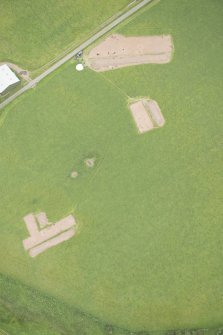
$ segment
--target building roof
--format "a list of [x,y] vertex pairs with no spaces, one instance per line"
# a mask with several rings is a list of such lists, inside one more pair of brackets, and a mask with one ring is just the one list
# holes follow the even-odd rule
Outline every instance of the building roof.
[[20,81],[14,73],[8,66],[9,65],[3,64],[5,65],[0,66],[0,93],[4,92],[8,87]]

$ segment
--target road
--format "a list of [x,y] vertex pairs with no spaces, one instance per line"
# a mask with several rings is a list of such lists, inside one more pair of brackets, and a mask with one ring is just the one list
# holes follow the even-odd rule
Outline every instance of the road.
[[145,6],[149,3],[153,1],[151,0],[144,0],[126,12],[95,34],[83,43],[54,64],[42,73],[19,90],[14,94],[5,100],[0,104],[0,110],[10,103],[19,96],[31,88],[35,87],[37,83],[53,72],[61,66],[72,58],[79,52],[83,50],[93,43],[95,41],[104,35],[119,24],[126,20],[128,18],[140,9]]

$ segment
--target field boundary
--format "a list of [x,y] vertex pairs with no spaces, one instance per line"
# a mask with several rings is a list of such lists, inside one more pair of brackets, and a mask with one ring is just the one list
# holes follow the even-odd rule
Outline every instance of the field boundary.
[[[49,295],[32,287],[23,283],[18,279],[13,278],[7,275],[0,273],[0,282],[4,287],[4,291],[0,293],[0,298],[3,306],[10,306],[10,312],[14,319],[15,320],[21,320],[25,323],[28,321],[32,321],[36,326],[43,321],[47,321],[46,326],[53,326],[54,331],[59,329],[63,329],[69,333],[69,329],[66,324],[57,319],[62,311],[66,311],[68,317],[74,321],[74,326],[82,320],[82,322],[87,322],[87,326],[92,326],[95,330],[99,326],[102,332],[106,335],[116,333],[119,335],[223,335],[223,329],[221,326],[213,328],[193,328],[171,329],[147,330],[132,330],[111,323],[84,311],[75,306],[70,305],[51,295]],[[38,319],[35,318],[37,312],[32,307],[32,303],[29,308],[21,309],[21,302],[17,300],[18,286],[19,288],[19,294],[24,294],[27,300],[28,304],[34,301],[39,304],[45,304],[46,308],[44,314],[38,315]],[[10,335],[10,334],[0,328],[0,335]],[[52,306],[54,307],[51,314]]]

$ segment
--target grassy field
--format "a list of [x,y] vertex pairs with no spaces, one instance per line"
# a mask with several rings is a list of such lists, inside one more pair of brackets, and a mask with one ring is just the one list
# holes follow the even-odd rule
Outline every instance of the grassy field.
[[[201,0],[165,0],[140,15],[118,31],[127,35],[172,34],[175,47],[174,59],[169,65],[149,65],[123,69],[101,74],[88,70],[78,73],[73,64],[69,63],[6,109],[0,130],[1,236],[0,252],[1,256],[0,271],[34,289],[38,290],[73,308],[95,316],[105,324],[112,324],[129,330],[160,330],[194,328],[216,328],[222,326],[223,314],[223,277],[222,258],[223,254],[222,197],[221,187],[223,102],[221,98],[223,87],[221,78],[223,53],[222,46],[223,10],[220,1],[205,2]],[[45,210],[50,220],[57,220],[72,212],[78,220],[78,234],[68,242],[50,250],[35,259],[29,258],[22,246],[22,240],[28,235],[22,218],[26,213]],[[127,107],[128,99],[138,96],[149,96],[158,101],[166,120],[165,126],[161,129],[139,136]],[[89,157],[96,157],[96,166],[90,170],[86,168],[83,161]],[[66,323],[67,312],[60,309],[60,324]],[[75,181],[68,176],[74,168],[80,173]],[[92,334],[107,334],[105,330],[97,328]],[[30,303],[27,297],[22,300],[25,306]],[[78,334],[91,334],[82,328]],[[37,304],[37,311],[43,309],[44,304]]]
[[34,1],[22,0],[18,1],[10,0],[4,0],[0,2],[0,20],[1,24],[0,43],[0,61],[8,60],[20,65],[30,70],[35,70],[44,65],[52,59],[60,54],[70,45],[77,45],[80,41],[85,40],[88,35],[102,24],[106,20],[124,8],[130,1],[128,0],[100,0],[92,1],[84,0],[80,1],[76,0],[50,0],[46,1],[42,0]]
[[[93,316],[85,313],[64,303],[61,301],[27,286],[20,282],[7,276],[0,274],[0,285],[5,289],[1,291],[0,306],[0,334],[5,335],[5,333],[2,334],[1,330],[7,331],[10,334],[23,335],[21,334],[30,335],[63,335],[65,334],[90,335],[94,334],[99,335],[108,335],[112,333],[114,335],[137,335],[137,334],[110,324],[106,324],[103,320],[99,320]],[[163,334],[153,334],[156,335],[165,335]],[[204,335],[202,334],[195,334],[198,335]]]

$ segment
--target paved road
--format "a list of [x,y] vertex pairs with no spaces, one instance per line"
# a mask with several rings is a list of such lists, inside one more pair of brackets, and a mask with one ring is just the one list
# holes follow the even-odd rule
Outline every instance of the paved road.
[[143,0],[142,2],[130,9],[112,22],[95,34],[90,38],[60,60],[50,67],[45,71],[27,84],[14,94],[5,100],[0,104],[0,110],[2,109],[11,102],[19,96],[34,86],[48,75],[50,74],[77,54],[77,53],[86,48],[99,38],[101,37],[108,32],[113,28],[125,20],[140,9],[152,1],[153,0]]

